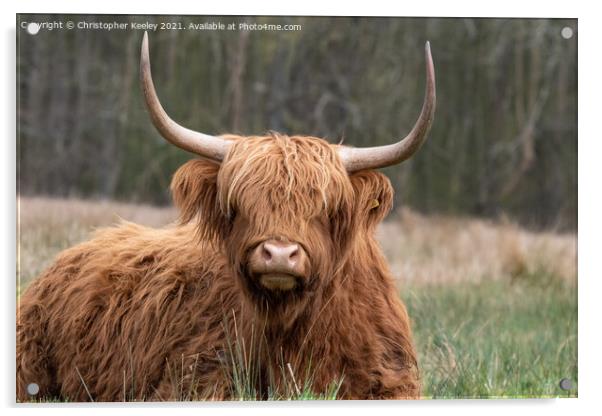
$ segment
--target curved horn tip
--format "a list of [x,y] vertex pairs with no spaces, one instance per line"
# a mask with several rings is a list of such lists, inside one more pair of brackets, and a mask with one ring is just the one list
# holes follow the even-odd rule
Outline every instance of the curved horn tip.
[[431,52],[430,41],[426,41],[425,46],[425,54],[427,58],[427,60],[432,60]]
[[148,35],[146,30],[143,36],[141,47],[141,64],[147,63],[149,60],[149,58]]
[[340,147],[339,153],[348,172],[354,172],[365,169],[373,169],[385,167],[402,162],[412,156],[418,151],[428,134],[433,121],[436,102],[435,71],[430,48],[430,42],[426,40],[425,47],[426,69],[426,87],[425,96],[422,109],[419,117],[409,134],[401,140],[393,144],[366,148],[350,148]]

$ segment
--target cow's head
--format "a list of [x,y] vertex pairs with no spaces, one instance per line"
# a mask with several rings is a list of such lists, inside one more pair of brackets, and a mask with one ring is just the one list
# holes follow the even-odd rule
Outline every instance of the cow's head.
[[154,124],[163,137],[173,144],[202,157],[187,163],[176,172],[172,184],[174,199],[181,212],[183,221],[197,221],[200,234],[205,240],[215,242],[225,250],[243,288],[250,299],[274,312],[294,301],[302,303],[307,301],[306,293],[316,293],[333,283],[338,270],[352,252],[353,245],[372,233],[376,224],[387,214],[392,202],[392,189],[387,177],[373,170],[399,163],[411,157],[420,147],[426,137],[433,119],[435,104],[435,88],[434,69],[428,42],[426,46],[426,96],[419,119],[407,137],[391,145],[368,148],[356,148],[330,144],[319,137],[289,136],[273,133],[263,136],[211,136],[184,128],[173,121],[164,111],[156,94],[151,75],[147,37],[145,33],[141,53],[141,79],[145,100]]

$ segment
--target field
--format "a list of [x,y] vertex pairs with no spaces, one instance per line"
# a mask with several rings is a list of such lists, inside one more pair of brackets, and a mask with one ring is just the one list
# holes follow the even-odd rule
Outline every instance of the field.
[[[430,398],[532,397],[577,397],[577,239],[575,234],[529,232],[504,219],[497,222],[463,218],[426,217],[405,209],[391,214],[379,230],[378,235],[411,317],[423,383],[423,396]],[[86,239],[95,228],[115,223],[121,218],[151,226],[162,226],[174,220],[177,213],[172,209],[102,201],[61,200],[20,197],[19,202],[18,261],[17,296],[48,265],[59,251]],[[567,392],[557,386],[562,378],[570,378],[574,387]],[[313,398],[304,393],[297,398]]]

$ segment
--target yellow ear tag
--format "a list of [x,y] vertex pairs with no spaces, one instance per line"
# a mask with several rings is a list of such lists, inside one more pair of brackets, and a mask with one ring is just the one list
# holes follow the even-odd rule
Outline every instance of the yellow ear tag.
[[371,202],[370,209],[373,209],[379,207],[380,203],[377,199],[373,199]]

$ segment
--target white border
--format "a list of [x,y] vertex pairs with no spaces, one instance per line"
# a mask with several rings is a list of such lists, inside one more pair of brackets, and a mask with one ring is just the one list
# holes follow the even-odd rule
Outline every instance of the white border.
[[[600,304],[602,273],[599,261],[602,206],[601,202],[602,174],[600,170],[602,150],[599,124],[602,92],[600,86],[600,15],[594,6],[596,2],[555,1],[535,2],[499,0],[495,3],[460,0],[418,2],[391,4],[376,0],[355,3],[309,0],[287,3],[280,1],[181,2],[148,0],[144,1],[107,0],[100,2],[75,2],[67,0],[30,1],[15,4],[2,2],[2,28],[0,78],[4,95],[0,101],[2,122],[0,183],[2,244],[1,255],[3,291],[0,349],[1,353],[0,404],[12,413],[79,414],[85,409],[86,414],[100,414],[107,410],[125,414],[180,414],[184,412],[227,414],[238,412],[261,415],[286,413],[287,415],[340,412],[363,415],[372,408],[379,413],[395,414],[417,412],[471,415],[505,415],[516,412],[543,413],[547,415],[587,414],[600,409],[598,388],[601,384],[600,349],[602,338],[600,334]],[[15,18],[16,12],[28,13],[176,14],[305,15],[425,16],[536,17],[561,17],[578,18],[579,66],[579,345],[579,399],[547,400],[460,400],[401,403],[340,402],[336,403],[224,403],[201,406],[161,407],[137,406],[131,407],[103,406],[91,407],[74,405],[67,408],[30,406],[14,409],[14,345],[15,299],[14,287],[15,253]]]
[[108,0],[91,5],[83,2],[74,2],[69,0],[37,1],[28,0],[15,7],[19,13],[95,13],[118,14],[175,14],[238,15],[319,15],[376,16],[480,17],[488,16],[509,17],[560,17],[569,18],[582,17],[587,13],[587,7],[580,7],[576,2],[546,1],[544,5],[522,0],[507,0],[495,3],[478,1],[462,0],[451,1],[433,0],[426,3],[416,2],[390,2],[382,0],[374,0],[367,2],[360,2],[308,0],[292,2],[258,0],[246,2],[241,0],[225,2],[208,2],[198,3],[183,1],[168,1],[140,0],[132,1]]

